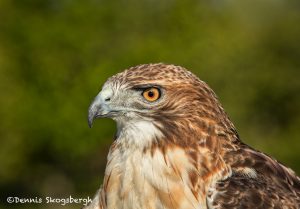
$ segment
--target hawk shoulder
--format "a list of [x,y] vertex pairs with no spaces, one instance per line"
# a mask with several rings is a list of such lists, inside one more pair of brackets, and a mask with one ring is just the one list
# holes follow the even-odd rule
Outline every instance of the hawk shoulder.
[[285,167],[270,157],[260,152],[258,152],[250,148],[245,145],[242,150],[237,150],[235,154],[231,152],[231,157],[225,156],[232,159],[232,175],[226,179],[217,181],[208,191],[207,198],[207,202],[208,208],[212,209],[233,208],[231,209],[244,208],[244,209],[251,208],[265,209],[268,208],[286,208],[293,209],[300,208],[300,182],[298,177],[289,169]]

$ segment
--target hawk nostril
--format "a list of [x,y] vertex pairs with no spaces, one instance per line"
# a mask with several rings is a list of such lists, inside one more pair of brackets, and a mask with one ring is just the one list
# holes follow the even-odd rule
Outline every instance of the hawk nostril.
[[106,98],[105,101],[110,101],[110,97],[108,98]]

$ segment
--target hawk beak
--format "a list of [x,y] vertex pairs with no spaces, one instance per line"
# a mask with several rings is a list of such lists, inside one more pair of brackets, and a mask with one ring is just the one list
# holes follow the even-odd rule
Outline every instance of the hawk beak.
[[95,99],[90,106],[88,112],[88,124],[91,129],[93,122],[95,118],[100,117],[101,117],[103,110],[101,103],[97,102],[97,100]]
[[109,102],[110,98],[105,92],[101,91],[96,97],[91,104],[88,111],[88,124],[91,129],[94,119],[103,117],[107,117],[110,112],[110,109],[107,103]]
[[112,93],[111,89],[107,88],[105,88],[97,95],[91,104],[88,111],[88,124],[91,129],[94,119],[99,118],[113,117],[116,116],[119,111],[114,110],[110,108],[111,102]]

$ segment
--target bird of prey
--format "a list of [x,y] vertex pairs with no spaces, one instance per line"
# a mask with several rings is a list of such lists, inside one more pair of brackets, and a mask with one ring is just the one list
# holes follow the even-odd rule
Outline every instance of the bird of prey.
[[109,78],[90,106],[88,114],[88,122],[91,127],[95,118],[111,118],[117,122],[117,134],[108,154],[104,180],[93,201],[86,209],[233,209],[274,208],[293,209],[300,208],[300,179],[294,172],[271,157],[250,147],[242,142],[233,124],[225,112],[212,89],[204,82],[183,67],[159,63],[140,65],[126,70]]

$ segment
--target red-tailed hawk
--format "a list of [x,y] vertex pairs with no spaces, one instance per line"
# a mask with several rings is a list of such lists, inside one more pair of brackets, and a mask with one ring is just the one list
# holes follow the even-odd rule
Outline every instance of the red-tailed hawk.
[[215,94],[209,86],[190,72],[179,66],[160,64],[147,64],[133,67],[108,79],[100,92],[90,106],[88,118],[90,127],[95,118],[109,117],[117,122],[117,132],[116,137],[109,151],[105,173],[104,182],[93,201],[86,209],[211,209],[284,208],[300,208],[300,180],[291,169],[286,167],[267,155],[253,149],[241,141],[234,126],[224,111]]

